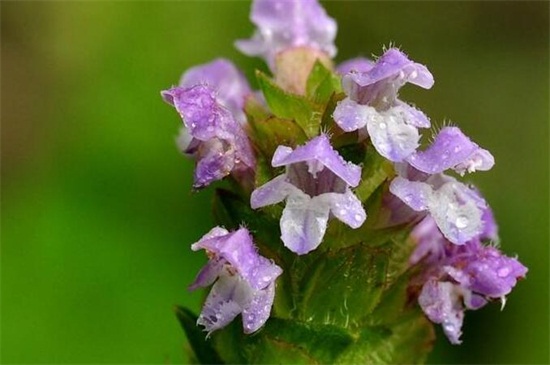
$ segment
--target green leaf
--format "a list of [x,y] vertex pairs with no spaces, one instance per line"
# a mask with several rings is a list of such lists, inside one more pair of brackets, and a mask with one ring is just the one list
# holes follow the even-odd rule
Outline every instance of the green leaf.
[[323,108],[302,96],[289,93],[279,87],[268,77],[257,70],[256,74],[259,86],[262,91],[268,105],[274,115],[280,118],[294,120],[303,130],[310,139],[318,134]]
[[341,80],[339,76],[334,73],[318,60],[315,63],[307,80],[306,89],[306,95],[316,103],[325,104],[327,103],[333,93],[337,93],[341,92]]
[[393,176],[394,172],[392,164],[378,153],[370,143],[366,147],[366,152],[363,161],[362,177],[360,185],[354,190],[359,199],[364,202],[368,199],[383,182]]
[[316,323],[331,324],[348,329],[355,329],[361,325],[362,319],[372,312],[377,305],[385,287],[387,268],[391,249],[387,247],[378,247],[374,248],[366,245],[357,245],[347,248],[326,252],[312,267],[310,271],[304,278],[304,283],[302,288],[303,296],[300,307],[301,318],[306,321]]
[[221,364],[222,361],[213,347],[211,342],[205,339],[205,334],[197,325],[197,316],[192,313],[191,311],[184,307],[176,306],[175,308],[175,312],[180,324],[184,330],[194,354],[195,359],[201,364]]

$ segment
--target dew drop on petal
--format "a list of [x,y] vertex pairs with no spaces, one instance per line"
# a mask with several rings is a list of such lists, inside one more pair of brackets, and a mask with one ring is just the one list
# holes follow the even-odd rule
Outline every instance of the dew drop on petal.
[[469,220],[467,217],[463,216],[458,216],[455,222],[455,224],[458,229],[462,229],[466,228],[469,222]]

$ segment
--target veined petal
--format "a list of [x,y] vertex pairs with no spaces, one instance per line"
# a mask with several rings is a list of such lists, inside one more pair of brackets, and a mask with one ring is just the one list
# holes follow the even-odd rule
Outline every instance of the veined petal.
[[373,145],[380,155],[392,161],[397,162],[402,161],[413,153],[419,145],[420,136],[417,129],[413,126],[407,124],[400,114],[393,113],[391,109],[387,112],[382,114],[383,118],[372,119],[367,122],[367,129]]
[[408,158],[409,163],[417,169],[424,172],[432,174],[439,173],[451,168],[460,173],[464,173],[465,171],[472,172],[476,170],[489,170],[494,164],[494,158],[489,152],[481,148],[461,132],[459,128],[455,127],[445,127],[439,132],[431,146],[424,151],[416,152]]
[[418,128],[430,128],[431,124],[429,119],[423,112],[412,106],[399,100],[397,100],[396,106],[393,107],[394,113],[399,113],[405,121],[408,124]]
[[347,132],[350,132],[364,127],[369,120],[381,118],[380,114],[372,107],[365,105],[361,105],[350,98],[345,98],[337,104],[333,114],[333,118],[340,128]]
[[215,259],[207,262],[207,263],[200,271],[197,275],[194,281],[188,288],[190,290],[195,290],[200,287],[206,287],[212,284],[218,277],[223,268],[224,261],[219,259]]
[[282,201],[292,192],[298,188],[286,181],[286,175],[280,175],[253,191],[250,200],[251,208],[254,209],[278,203]]
[[194,174],[195,176],[193,184],[196,188],[208,185],[214,181],[220,180],[231,173],[235,166],[235,150],[233,149],[227,148],[221,140],[213,138],[201,144],[198,151],[196,167]]
[[281,234],[281,238],[286,247],[292,251],[300,255],[305,254],[317,248],[321,242],[326,230],[329,216],[329,207],[327,203],[318,197],[311,198],[307,195],[299,191],[290,195],[287,199],[280,222]]
[[422,211],[427,210],[433,193],[431,186],[423,182],[415,181],[410,181],[399,176],[397,176],[392,181],[390,185],[390,192],[399,198],[412,209],[416,211]]
[[255,332],[263,326],[269,317],[270,315],[275,293],[275,286],[273,282],[265,288],[255,292],[251,301],[243,310],[242,317],[244,332],[248,334]]
[[326,193],[319,196],[327,201],[330,206],[331,213],[338,219],[349,226],[354,229],[358,228],[363,224],[366,219],[366,213],[360,201],[350,189],[347,189],[345,193],[342,194],[338,193]]

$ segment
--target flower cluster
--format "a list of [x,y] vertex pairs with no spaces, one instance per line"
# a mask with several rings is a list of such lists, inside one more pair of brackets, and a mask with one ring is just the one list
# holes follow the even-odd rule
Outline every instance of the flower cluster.
[[[282,211],[272,210],[279,220],[280,238],[284,246],[297,255],[304,255],[320,248],[333,218],[352,229],[360,229],[367,219],[365,203],[355,191],[367,176],[362,176],[366,166],[345,159],[337,139],[369,149],[391,163],[394,171],[386,177],[384,203],[403,223],[416,224],[411,236],[417,244],[408,264],[420,267],[410,285],[417,290],[420,307],[431,321],[442,325],[451,343],[459,343],[464,310],[480,308],[493,299],[503,299],[528,270],[516,259],[507,257],[486,241],[497,241],[497,230],[490,207],[477,189],[444,172],[451,170],[460,175],[491,169],[495,162],[491,153],[474,143],[457,127],[443,127],[428,147],[422,149],[422,130],[432,127],[428,116],[415,107],[399,99],[398,92],[407,82],[429,90],[435,81],[427,67],[411,60],[398,48],[390,48],[376,60],[357,58],[342,63],[334,68],[336,25],[316,0],[254,0],[251,19],[257,28],[251,39],[237,41],[237,48],[246,54],[263,57],[273,74],[273,96],[262,86],[260,92],[253,91],[243,76],[230,61],[220,59],[192,68],[183,75],[179,85],[162,92],[164,100],[175,107],[185,124],[177,140],[181,150],[196,162],[194,187],[198,189],[229,176],[244,188],[246,205],[255,210],[285,202]],[[276,279],[283,273],[276,255],[256,247],[251,233],[244,227],[232,232],[217,226],[191,247],[206,250],[210,261],[198,275],[191,289],[213,285],[197,322],[209,333],[219,330],[241,313],[244,333],[253,333],[264,325],[271,313],[276,289]],[[274,145],[268,156],[252,122],[259,111],[249,111],[250,104],[261,111],[266,125],[280,119],[300,130],[283,144]],[[319,85],[319,93],[331,87],[326,100],[309,94]],[[316,70],[327,70],[327,78],[310,81]],[[290,100],[286,110],[284,100]]]

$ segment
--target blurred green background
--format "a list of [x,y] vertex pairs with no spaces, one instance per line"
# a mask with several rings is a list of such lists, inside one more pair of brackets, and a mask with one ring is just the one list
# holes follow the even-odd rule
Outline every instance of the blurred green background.
[[[172,305],[179,303],[198,310],[201,294],[185,291],[204,259],[202,253],[192,253],[188,246],[211,228],[210,206],[212,190],[191,194],[192,163],[180,156],[173,142],[180,122],[174,110],[160,100],[159,91],[176,83],[184,69],[220,56],[230,58],[252,78],[254,68],[266,68],[259,60],[246,58],[232,47],[233,40],[250,36],[249,2],[117,2],[1,2],[2,229],[1,234],[1,359],[2,363],[184,363],[185,338],[172,313]],[[530,268],[527,280],[519,284],[502,313],[497,305],[467,315],[462,346],[450,346],[440,331],[431,363],[547,363],[549,359],[549,137],[549,2],[505,2],[325,2],[328,12],[339,22],[338,61],[358,55],[382,54],[382,46],[394,41],[416,61],[427,64],[437,80],[430,92],[407,86],[402,98],[413,101],[439,125],[448,120],[458,123],[465,132],[495,155],[497,163],[493,171],[466,177],[478,184],[492,205],[500,224],[503,250],[517,256]]]

